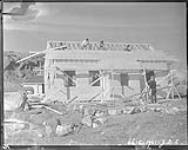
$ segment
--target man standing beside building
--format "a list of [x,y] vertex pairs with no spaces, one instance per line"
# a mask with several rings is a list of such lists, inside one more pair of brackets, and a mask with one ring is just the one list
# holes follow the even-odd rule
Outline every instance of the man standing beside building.
[[20,97],[22,102],[21,103],[20,107],[19,108],[20,111],[26,111],[30,110],[30,106],[28,102],[27,92],[24,90],[25,91],[20,91],[20,96],[22,97]]
[[157,102],[156,97],[156,84],[155,77],[153,76],[151,76],[149,81],[148,82],[149,88],[150,86],[151,93],[151,97],[152,103],[156,103]]

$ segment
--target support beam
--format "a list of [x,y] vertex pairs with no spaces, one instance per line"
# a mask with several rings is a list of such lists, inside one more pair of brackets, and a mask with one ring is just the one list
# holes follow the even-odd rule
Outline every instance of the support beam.
[[181,99],[181,97],[177,89],[174,84],[173,77],[174,79],[174,71],[176,70],[171,70],[168,76],[169,78],[170,76],[170,80],[171,84],[170,82],[170,88],[166,97],[166,99],[168,99],[171,93],[171,98],[174,99],[174,92],[176,92],[178,96],[179,99]]
[[[146,100],[148,103],[149,97],[149,93],[148,89],[149,87],[147,81],[146,74],[146,70],[144,69],[143,68],[144,72],[144,78],[145,86],[146,94],[145,92],[146,96]],[[144,90],[143,89],[143,91],[144,91]]]
[[122,94],[124,97],[125,93],[125,87],[126,86],[122,85]]
[[75,83],[76,85],[76,80],[75,80],[67,74],[64,73],[64,76],[65,74],[68,78],[69,79]]
[[[101,70],[100,73],[100,74],[102,78],[101,77],[101,82],[100,86],[102,89],[102,91],[104,91],[104,76]],[[101,98],[101,102],[103,102],[104,98],[104,92],[103,92]]]
[[169,99],[170,94],[172,89],[172,87],[170,87],[166,97],[166,99]]
[[180,100],[182,99],[176,87],[174,85],[174,88]]
[[[115,97],[114,94],[115,96],[114,92],[115,94],[114,90],[115,88],[113,86],[112,91],[112,93],[114,105],[114,110],[115,108]],[[112,81],[114,78],[113,70],[111,71]]]
[[67,100],[71,99],[70,98],[70,87],[68,86],[66,87],[67,93]]
[[99,96],[104,92],[102,91],[98,93],[91,98],[90,98],[88,102],[90,102],[96,98],[97,97]]
[[100,77],[91,83],[90,82],[90,86],[94,85],[94,84],[103,78],[103,76]]
[[67,106],[68,105],[70,104],[78,98],[78,96],[76,96],[74,97],[67,102]]
[[64,73],[65,72],[58,67],[56,67],[56,69],[63,73],[65,75],[76,84],[76,80],[75,80],[68,75]]

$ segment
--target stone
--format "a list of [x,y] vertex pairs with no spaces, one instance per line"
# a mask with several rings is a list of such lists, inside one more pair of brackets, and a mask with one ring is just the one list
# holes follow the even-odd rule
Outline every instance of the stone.
[[7,111],[13,111],[17,109],[21,106],[22,102],[22,97],[20,93],[18,92],[5,92],[4,97],[4,110]]
[[140,108],[136,107],[133,109],[132,110],[130,113],[131,114],[139,113],[142,112]]
[[92,120],[90,116],[86,116],[82,119],[81,123],[87,126],[91,127],[92,125]]
[[47,137],[51,137],[53,132],[52,128],[47,122],[43,122],[43,124],[45,127],[45,132]]
[[74,130],[71,124],[63,124],[61,125],[57,125],[56,130],[55,132],[57,136],[65,136],[73,132]]
[[166,113],[171,114],[175,114],[180,110],[176,107],[172,107],[174,108],[166,108],[165,111]]
[[97,111],[95,114],[96,117],[99,117],[104,116],[104,112],[100,111]]
[[123,114],[129,114],[133,111],[134,107],[126,107],[122,110],[123,112]]
[[117,111],[118,110],[113,109],[109,109],[108,112],[109,115],[116,115]]
[[68,145],[78,145],[79,143],[78,142],[71,139],[68,143]]
[[162,112],[162,109],[158,107],[153,110],[156,112]]
[[14,118],[10,118],[3,121],[5,121],[5,129],[9,130],[10,131],[16,131],[25,129],[28,125],[28,123],[22,120],[19,120]]
[[23,130],[25,128],[25,124],[11,123],[13,124],[6,124],[5,127],[7,130],[8,131],[15,132],[13,131]]
[[93,123],[93,126],[91,127],[96,128],[99,126],[97,123]]
[[104,117],[99,117],[101,118],[97,118],[94,120],[101,123],[99,124],[103,124],[108,120]]
[[40,138],[44,136],[40,133],[38,133],[38,137],[40,137]]

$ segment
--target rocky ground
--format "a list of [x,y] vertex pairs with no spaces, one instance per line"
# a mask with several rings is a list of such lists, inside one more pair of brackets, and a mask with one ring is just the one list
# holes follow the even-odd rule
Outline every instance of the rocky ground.
[[[105,118],[105,121],[98,124],[95,127],[84,124],[79,131],[77,130],[71,133],[64,136],[59,137],[55,134],[55,130],[57,125],[57,118],[64,124],[79,124],[83,119],[83,112],[78,110],[68,109],[64,106],[59,104],[51,104],[51,108],[53,108],[63,113],[63,115],[60,115],[52,111],[42,108],[36,108],[29,111],[23,112],[5,112],[5,116],[6,120],[12,118],[28,122],[26,125],[19,127],[19,125],[15,126],[15,124],[12,129],[12,124],[6,124],[5,127],[6,134],[5,141],[8,144],[19,144],[17,145],[26,144],[42,144],[59,145],[63,144],[74,145],[86,144],[91,145],[104,145],[108,144],[113,145],[121,144],[130,145],[149,144],[153,145],[166,144],[172,145],[187,144],[187,99],[183,98],[185,99],[179,100],[160,100],[158,104],[136,105],[127,104],[123,106],[123,109],[117,109],[117,111],[105,113],[102,114],[102,118]],[[43,124],[44,121],[48,123],[48,124],[52,130],[52,134],[49,136],[47,136],[45,127]]]

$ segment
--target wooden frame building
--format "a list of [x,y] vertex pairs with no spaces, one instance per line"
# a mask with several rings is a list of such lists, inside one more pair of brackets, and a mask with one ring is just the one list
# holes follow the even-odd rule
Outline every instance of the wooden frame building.
[[148,44],[122,43],[105,43],[102,47],[96,42],[89,43],[88,47],[81,47],[80,42],[49,41],[47,44],[47,49],[51,49],[45,54],[44,78],[46,99],[56,99],[63,102],[75,99],[81,100],[92,101],[105,101],[120,98],[126,97],[143,91],[143,89],[147,86],[146,77],[145,75],[148,70],[152,70],[155,74],[157,80],[166,75],[167,75],[175,59],[167,57],[167,56],[164,52],[155,50]]

